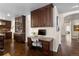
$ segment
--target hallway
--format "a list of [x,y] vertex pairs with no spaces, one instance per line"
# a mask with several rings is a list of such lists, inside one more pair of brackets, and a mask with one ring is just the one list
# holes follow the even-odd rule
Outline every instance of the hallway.
[[71,42],[68,42],[66,38],[65,37],[64,35],[61,41],[61,49],[59,46],[58,55],[63,56],[79,56],[79,39],[72,39]]

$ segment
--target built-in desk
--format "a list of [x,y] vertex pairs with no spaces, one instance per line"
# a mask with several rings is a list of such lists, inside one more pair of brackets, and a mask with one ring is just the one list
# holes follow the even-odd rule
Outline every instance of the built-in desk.
[[[50,47],[51,48],[52,45],[53,47],[53,38],[47,37],[40,37],[42,36],[38,37],[40,36],[36,36],[34,37],[28,37],[28,47],[31,48],[32,46],[32,42],[33,44],[32,38],[35,39],[33,38],[37,39],[36,38],[40,41],[38,42],[41,42],[42,48],[42,52],[46,55],[50,55],[51,51]],[[52,49],[53,49],[53,48],[52,47]]]

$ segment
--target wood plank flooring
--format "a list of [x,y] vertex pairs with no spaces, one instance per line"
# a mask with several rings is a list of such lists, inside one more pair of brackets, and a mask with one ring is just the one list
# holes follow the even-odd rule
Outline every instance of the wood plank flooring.
[[57,55],[60,56],[79,56],[79,39],[71,39],[71,41],[68,41],[64,36],[61,41],[61,45],[59,47]]
[[[4,55],[4,54],[8,53],[12,56],[45,56],[40,49],[34,49],[36,48],[30,49],[29,49],[26,43],[24,43],[26,44],[22,43],[15,42],[11,40],[6,40],[4,45],[5,51],[4,52],[0,52],[0,55]],[[79,56],[79,39],[72,39],[71,42],[68,42],[64,36],[61,41],[61,45],[59,45],[58,51],[56,54],[54,51],[52,55],[49,56]]]
[[[38,48],[34,48],[33,46],[33,49],[29,49],[26,43],[13,42],[12,40],[6,40],[4,45],[5,49],[4,53],[3,54],[9,53],[11,56],[45,56],[42,52],[42,50]],[[53,54],[52,53],[52,55],[53,55]]]

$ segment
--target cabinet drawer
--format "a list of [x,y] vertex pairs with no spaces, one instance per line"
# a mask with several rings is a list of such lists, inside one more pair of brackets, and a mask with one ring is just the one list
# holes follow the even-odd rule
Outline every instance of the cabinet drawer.
[[49,45],[49,42],[43,41],[42,40],[42,44],[45,45]]
[[50,50],[50,43],[48,42],[42,42],[42,46],[43,50]]

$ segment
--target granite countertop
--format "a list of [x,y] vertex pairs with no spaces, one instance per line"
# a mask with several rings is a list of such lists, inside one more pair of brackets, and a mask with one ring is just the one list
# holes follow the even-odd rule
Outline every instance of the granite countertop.
[[1,33],[0,32],[0,36],[5,36],[5,34]]
[[11,30],[7,30],[6,32],[11,32]]
[[22,34],[19,32],[15,32],[15,34]]

